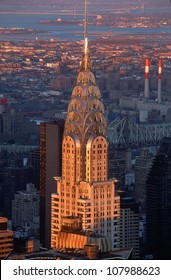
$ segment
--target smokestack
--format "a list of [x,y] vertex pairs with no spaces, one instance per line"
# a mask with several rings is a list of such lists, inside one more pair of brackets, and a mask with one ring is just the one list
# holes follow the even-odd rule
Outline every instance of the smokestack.
[[158,62],[158,95],[157,99],[158,103],[161,103],[161,85],[162,71],[162,61],[161,58]]
[[144,96],[145,98],[149,99],[149,62],[150,64],[148,57],[145,61],[145,81]]

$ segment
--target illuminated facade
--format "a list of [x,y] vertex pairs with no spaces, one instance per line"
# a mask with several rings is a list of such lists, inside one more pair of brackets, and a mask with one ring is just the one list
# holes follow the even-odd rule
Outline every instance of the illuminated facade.
[[120,207],[120,198],[115,192],[114,179],[108,180],[108,149],[106,121],[104,115],[104,108],[101,99],[101,95],[92,72],[92,64],[89,56],[87,31],[85,26],[85,31],[84,52],[79,74],[78,75],[76,85],[73,90],[70,102],[68,108],[68,112],[65,124],[62,145],[62,178],[56,178],[57,182],[57,192],[52,195],[52,208],[51,231],[51,244],[52,248],[57,248],[57,234],[61,229],[62,223],[62,219],[67,216],[82,217],[82,230],[92,230],[104,236],[109,237],[111,243],[112,249],[119,249],[119,229]]
[[4,259],[9,253],[13,251],[13,231],[9,230],[7,230],[7,225],[8,219],[3,217],[0,217],[0,260]]

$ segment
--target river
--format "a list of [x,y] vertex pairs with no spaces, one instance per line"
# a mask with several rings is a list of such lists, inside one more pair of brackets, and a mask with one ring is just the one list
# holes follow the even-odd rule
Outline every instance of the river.
[[[27,33],[19,35],[20,34],[0,34],[0,40],[4,40],[8,39],[13,40],[34,40],[37,36],[44,39],[53,38],[58,38],[62,40],[79,40],[83,38],[83,26],[75,25],[47,25],[41,24],[41,21],[51,20],[54,21],[61,17],[63,21],[68,20],[72,20],[74,19],[79,20],[83,19],[83,11],[76,11],[75,15],[73,11],[65,10],[47,9],[49,10],[34,8],[30,8],[24,11],[23,7],[16,10],[15,7],[4,8],[3,9],[1,5],[0,10],[0,28],[28,28],[32,29],[37,30],[36,34],[27,34]],[[171,33],[171,27],[161,28],[112,28],[108,26],[88,26],[90,39],[109,35],[113,33],[128,34],[153,34],[162,32],[163,33]],[[148,9],[146,12],[149,13]]]

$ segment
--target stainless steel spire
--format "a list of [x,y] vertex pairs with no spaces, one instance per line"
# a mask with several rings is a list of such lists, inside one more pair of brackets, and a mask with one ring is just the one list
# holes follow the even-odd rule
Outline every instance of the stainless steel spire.
[[88,20],[88,13],[87,0],[85,0],[85,12],[84,27],[84,54],[87,54],[88,52],[88,34],[87,30]]
[[85,10],[84,27],[84,41],[83,56],[82,61],[80,66],[81,70],[87,71],[92,70],[92,64],[89,56],[88,39],[88,32],[87,28],[88,24],[88,4],[87,0],[85,0]]

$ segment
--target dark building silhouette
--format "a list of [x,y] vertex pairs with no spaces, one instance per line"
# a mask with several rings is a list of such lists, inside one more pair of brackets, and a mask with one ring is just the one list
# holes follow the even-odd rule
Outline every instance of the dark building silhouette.
[[126,168],[125,152],[124,150],[114,149],[116,148],[112,145],[109,145],[109,155],[108,159],[109,163],[108,164],[109,168],[108,173],[109,171],[109,177],[111,178],[113,177],[117,179],[122,184],[124,184]]
[[29,183],[33,183],[32,176],[32,167],[28,166],[22,166],[18,167],[7,167],[3,175],[4,177],[4,183],[2,184],[3,204],[3,211],[2,209],[3,216],[5,216],[9,219],[11,219],[12,215],[12,201],[16,192],[22,190],[26,188],[26,184]]
[[140,251],[139,232],[139,203],[133,198],[129,196],[124,192],[120,191],[119,193],[121,198],[120,203],[120,247],[121,249],[125,249],[132,248],[132,255],[133,259],[139,259],[140,255]]
[[35,149],[31,151],[30,150],[29,157],[29,162],[32,168],[33,168],[33,172],[32,176],[33,182],[36,188],[39,189],[40,187],[40,149],[38,148],[36,149]]
[[140,156],[136,158],[135,167],[135,197],[140,203],[141,210],[141,214],[145,213],[146,197],[146,181],[147,175],[151,166],[153,160],[153,156],[148,152],[148,150],[143,148],[141,151]]
[[147,178],[146,185],[146,208],[147,230],[147,253],[153,255],[154,259],[171,259],[171,137],[169,138],[164,138],[157,154],[153,161],[153,163]]
[[62,120],[58,121],[54,121],[46,123],[41,123],[40,126],[40,236],[41,244],[46,247],[50,249],[51,225],[51,194],[56,191],[56,183],[53,177],[61,175],[61,154],[62,150],[61,145],[64,126],[64,122]]

